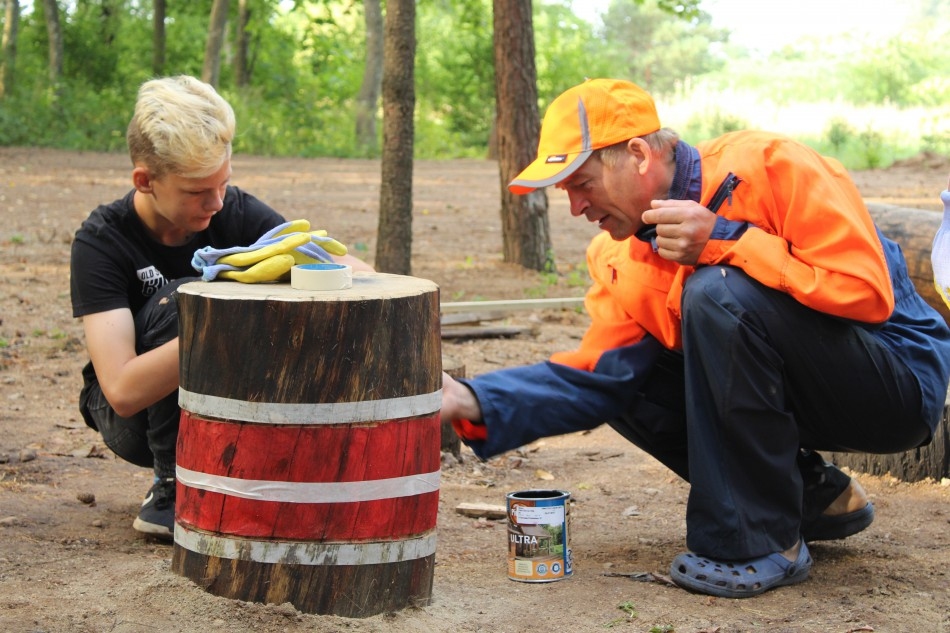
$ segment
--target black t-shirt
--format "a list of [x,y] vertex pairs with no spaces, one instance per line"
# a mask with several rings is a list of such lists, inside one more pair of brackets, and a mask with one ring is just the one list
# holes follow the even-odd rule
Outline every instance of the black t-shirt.
[[225,248],[250,245],[264,233],[285,221],[283,217],[270,207],[253,196],[229,185],[226,192],[222,210],[213,216],[208,228],[194,236],[188,243],[178,246],[162,245],[153,239],[135,212],[133,204],[134,190],[121,199],[95,209],[77,231],[72,245],[70,285],[73,313],[75,317],[126,307],[135,315],[156,291],[170,281],[186,277],[200,277],[200,273],[190,265],[195,251],[206,246]]

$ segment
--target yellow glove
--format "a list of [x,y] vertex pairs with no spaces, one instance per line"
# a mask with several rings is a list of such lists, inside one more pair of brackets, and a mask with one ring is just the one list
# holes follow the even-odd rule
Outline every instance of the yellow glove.
[[310,242],[297,247],[293,252],[296,263],[300,264],[324,262],[333,262],[331,254],[339,256],[346,255],[348,251],[346,246],[334,239],[327,236],[327,231],[323,230],[309,231]]
[[230,254],[220,258],[216,263],[239,267],[247,267],[279,254],[288,253],[298,247],[310,242],[311,238],[308,233],[295,232],[276,242],[251,251]]
[[218,273],[218,277],[245,283],[257,283],[278,281],[287,275],[295,263],[294,256],[286,253],[281,253],[262,260],[245,269],[237,270],[226,270]]
[[[347,248],[339,242],[327,236],[327,232],[322,230],[311,231],[309,221],[300,219],[286,222],[269,230],[250,246],[237,246],[223,249],[207,246],[195,252],[191,265],[202,274],[202,279],[210,281],[217,277],[252,283],[289,277],[289,267],[282,273],[276,272],[286,265],[287,259],[270,260],[279,255],[287,255],[291,261],[290,265],[333,261],[333,255],[341,256],[347,254]],[[253,272],[249,268],[267,262],[263,267]]]

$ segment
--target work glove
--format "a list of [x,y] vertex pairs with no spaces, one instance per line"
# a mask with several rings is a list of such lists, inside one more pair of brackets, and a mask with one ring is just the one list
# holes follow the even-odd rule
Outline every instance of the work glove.
[[946,304],[950,308],[950,185],[947,190],[943,191],[940,195],[944,208],[942,223],[938,229],[933,241],[931,259],[936,290]]
[[462,440],[467,442],[476,441],[487,441],[487,428],[483,423],[473,422],[467,419],[458,418],[460,419],[453,419],[451,423],[455,432]]
[[344,255],[348,252],[345,246],[327,235],[326,231],[311,231],[307,220],[293,220],[282,224],[268,231],[251,245],[219,249],[208,246],[196,251],[192,260],[192,267],[202,274],[202,279],[210,281],[218,277],[248,283],[257,283],[282,280],[289,277],[290,269],[296,264],[333,261],[331,254]]

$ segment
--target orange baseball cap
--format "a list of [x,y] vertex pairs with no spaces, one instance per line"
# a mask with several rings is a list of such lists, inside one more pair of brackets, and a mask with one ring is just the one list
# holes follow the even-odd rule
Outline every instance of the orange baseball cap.
[[611,79],[590,79],[560,94],[548,107],[542,123],[537,158],[520,173],[508,186],[511,192],[518,195],[530,193],[536,189],[556,184],[569,176],[580,167],[595,150],[657,131],[661,126],[652,97],[640,87],[628,81]]

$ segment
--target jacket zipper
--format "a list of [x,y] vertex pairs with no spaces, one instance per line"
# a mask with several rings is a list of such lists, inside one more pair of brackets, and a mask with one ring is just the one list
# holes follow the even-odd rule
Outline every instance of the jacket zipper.
[[712,213],[717,213],[722,204],[728,199],[731,205],[732,193],[737,186],[743,181],[740,178],[730,171],[726,177],[715,192],[707,207]]

